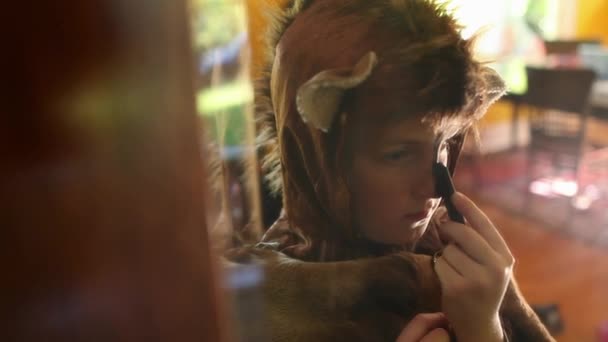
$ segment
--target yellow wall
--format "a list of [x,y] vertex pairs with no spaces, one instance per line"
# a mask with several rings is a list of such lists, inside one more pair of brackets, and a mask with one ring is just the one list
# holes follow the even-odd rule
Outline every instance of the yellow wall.
[[577,0],[577,36],[580,38],[598,38],[602,40],[604,45],[608,45],[608,0]]

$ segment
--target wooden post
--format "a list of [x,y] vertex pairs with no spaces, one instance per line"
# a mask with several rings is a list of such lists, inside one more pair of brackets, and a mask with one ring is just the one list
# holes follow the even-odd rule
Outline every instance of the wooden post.
[[194,103],[193,64],[186,0],[56,0],[39,2],[15,1],[3,5],[2,34],[2,94],[0,122],[0,258],[1,272],[0,316],[2,341],[224,341],[216,275],[206,230],[204,205],[205,177]]

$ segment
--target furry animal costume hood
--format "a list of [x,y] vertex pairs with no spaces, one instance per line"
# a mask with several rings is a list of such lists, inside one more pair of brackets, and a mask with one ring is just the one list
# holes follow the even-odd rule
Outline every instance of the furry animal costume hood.
[[259,142],[267,149],[263,166],[267,172],[267,180],[276,192],[282,192],[284,214],[264,237],[265,241],[280,241],[282,251],[299,259],[328,261],[349,259],[371,254],[382,254],[399,249],[399,246],[384,246],[361,239],[353,224],[350,192],[345,179],[345,136],[350,127],[352,112],[365,105],[363,99],[372,99],[367,120],[379,122],[388,118],[373,115],[376,109],[388,110],[383,102],[385,95],[406,100],[409,108],[393,108],[402,115],[417,116],[428,121],[457,116],[463,124],[458,134],[449,141],[450,152],[449,169],[453,172],[466,134],[471,126],[505,90],[503,82],[493,70],[474,60],[472,53],[472,41],[463,39],[460,34],[460,27],[444,8],[432,1],[397,0],[389,1],[350,0],[300,0],[292,3],[285,12],[275,18],[273,29],[269,36],[267,64],[264,75],[256,86],[256,108],[263,127]]

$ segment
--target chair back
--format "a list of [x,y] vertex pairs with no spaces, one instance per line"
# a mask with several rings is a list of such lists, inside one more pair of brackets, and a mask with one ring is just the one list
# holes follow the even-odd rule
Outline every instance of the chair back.
[[524,97],[524,102],[535,107],[545,109],[550,109],[567,112],[578,113],[585,115],[588,110],[590,96],[593,84],[596,78],[595,71],[588,69],[561,69],[534,67],[528,66],[526,69],[528,84],[528,89]]
[[581,45],[602,45],[600,40],[591,40],[560,40],[544,41],[545,53],[548,55],[573,55],[578,54],[578,50]]

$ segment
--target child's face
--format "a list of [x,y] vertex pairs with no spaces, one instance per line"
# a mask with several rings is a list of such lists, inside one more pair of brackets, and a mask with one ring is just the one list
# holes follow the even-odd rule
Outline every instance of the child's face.
[[[367,128],[367,134],[358,134],[353,140],[352,168],[350,172],[350,181],[354,199],[355,219],[359,229],[368,238],[377,242],[404,245],[409,245],[423,234],[440,201],[435,195],[435,183],[432,174],[432,165],[434,161],[434,144],[439,130],[421,122],[420,118],[412,118],[381,126],[374,129]],[[444,156],[446,151],[442,151]]]

